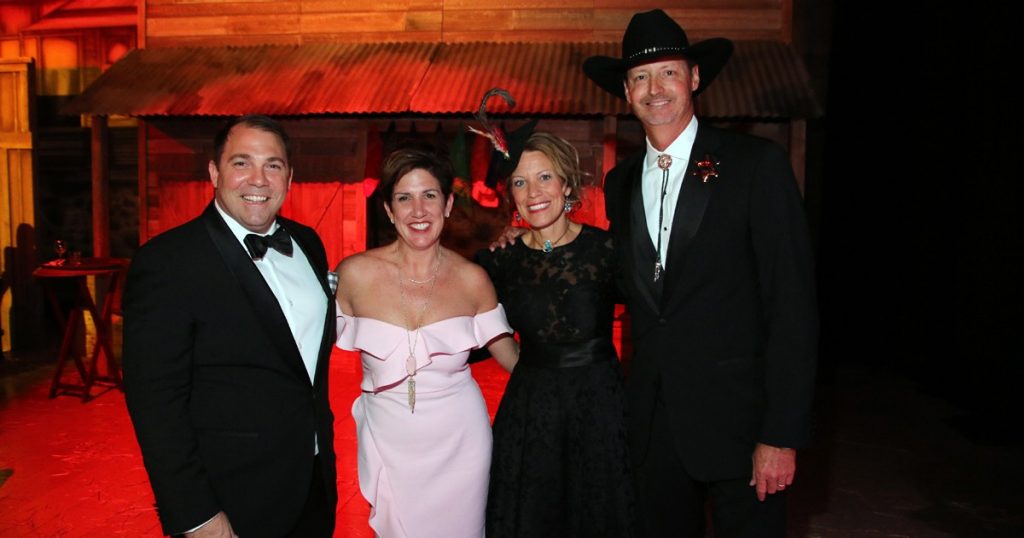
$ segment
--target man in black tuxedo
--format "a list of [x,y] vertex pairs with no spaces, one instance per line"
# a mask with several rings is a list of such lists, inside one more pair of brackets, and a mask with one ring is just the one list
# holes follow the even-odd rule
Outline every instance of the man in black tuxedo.
[[817,324],[811,251],[800,194],[785,152],[766,140],[709,127],[695,118],[693,98],[709,85],[732,53],[732,42],[717,38],[690,45],[682,28],[660,9],[635,15],[624,34],[622,58],[591,57],[584,64],[584,72],[603,89],[627,101],[646,131],[647,152],[626,160],[608,173],[605,185],[606,208],[620,257],[620,285],[627,297],[635,353],[628,382],[630,448],[636,480],[638,515],[642,535],[660,538],[672,536],[704,537],[704,503],[710,500],[716,537],[785,536],[784,490],[794,482],[797,449],[808,441],[817,341]]
[[334,339],[335,315],[324,246],[312,229],[277,215],[292,181],[288,136],[277,122],[264,116],[244,116],[230,121],[215,139],[215,157],[208,166],[216,197],[199,217],[152,239],[137,252],[129,271],[125,295],[124,382],[128,407],[152,485],[164,533],[191,536],[329,537],[333,532],[337,499],[332,415],[328,398],[328,363]]

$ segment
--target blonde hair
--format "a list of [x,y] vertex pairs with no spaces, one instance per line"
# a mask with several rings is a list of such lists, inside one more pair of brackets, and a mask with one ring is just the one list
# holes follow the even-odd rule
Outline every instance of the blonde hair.
[[[533,133],[526,142],[523,151],[536,151],[545,155],[551,162],[555,172],[571,192],[565,198],[574,206],[579,205],[583,200],[582,180],[588,174],[582,170],[578,152],[574,146],[564,139],[548,132],[539,131]],[[511,175],[508,179],[508,192],[511,199]]]

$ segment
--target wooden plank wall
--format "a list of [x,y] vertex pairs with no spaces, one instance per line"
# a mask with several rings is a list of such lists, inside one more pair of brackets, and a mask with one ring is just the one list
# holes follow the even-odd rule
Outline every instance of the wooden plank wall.
[[245,45],[260,43],[287,44],[346,41],[367,42],[398,41],[618,41],[631,16],[637,12],[657,8],[664,9],[685,27],[692,41],[714,36],[723,36],[735,39],[761,39],[791,41],[792,0],[559,0],[368,0],[146,0],[143,12],[146,47]]
[[33,138],[35,127],[32,86],[33,64],[30,58],[0,59],[0,242],[2,287],[0,285],[0,327],[3,331],[2,349],[34,344],[40,339],[42,323],[42,296],[31,275],[37,264],[37,251],[41,249],[45,252],[50,246],[36,245],[34,194],[34,151]]

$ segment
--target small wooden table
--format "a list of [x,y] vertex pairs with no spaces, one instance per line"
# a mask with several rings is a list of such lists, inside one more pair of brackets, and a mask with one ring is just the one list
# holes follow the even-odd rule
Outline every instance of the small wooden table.
[[[121,374],[112,350],[112,326],[111,321],[114,302],[120,292],[129,260],[121,258],[84,258],[76,263],[66,261],[62,263],[49,262],[34,269],[33,276],[40,279],[64,333],[49,396],[54,399],[60,391],[81,392],[83,403],[90,399],[92,386],[98,381],[112,383],[114,387],[123,390]],[[79,328],[84,328],[84,314],[86,310],[90,313],[96,329],[96,338],[91,350],[87,349],[88,363],[72,351],[73,341]],[[68,311],[66,319],[53,285],[56,279],[74,279],[76,286],[75,298]],[[89,290],[87,280],[89,276],[110,277],[102,302],[102,306],[98,308]],[[62,383],[62,374],[69,357],[73,360],[82,380],[82,385]],[[101,352],[105,358],[106,375],[98,375],[97,369]]]

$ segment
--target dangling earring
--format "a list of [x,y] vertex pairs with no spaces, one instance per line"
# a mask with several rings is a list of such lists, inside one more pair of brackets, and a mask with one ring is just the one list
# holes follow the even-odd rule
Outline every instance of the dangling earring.
[[513,214],[513,218],[516,223],[518,223],[522,221],[522,217],[518,211],[514,211]]
[[573,202],[567,198],[564,203],[564,207],[563,209],[564,213],[568,213],[572,210],[573,206]]

